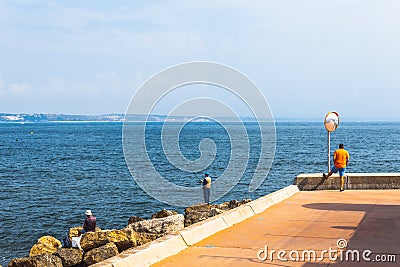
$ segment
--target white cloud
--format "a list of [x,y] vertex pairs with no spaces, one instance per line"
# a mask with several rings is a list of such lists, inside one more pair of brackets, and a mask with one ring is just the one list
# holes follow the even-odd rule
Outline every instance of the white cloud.
[[97,73],[83,81],[77,82],[73,82],[61,77],[53,77],[48,80],[39,87],[38,94],[44,97],[64,97],[62,98],[90,97],[100,99],[104,98],[105,99],[123,99],[130,98],[135,90],[143,81],[143,74],[139,71],[127,77],[114,70],[109,70],[107,71]]
[[10,85],[10,93],[17,96],[22,96],[24,97],[32,95],[34,91],[32,87],[29,85],[25,83],[14,83]]
[[117,71],[108,71],[106,72],[97,74],[95,78],[95,83],[100,92],[109,92],[113,94],[114,95],[119,95],[123,89],[123,83],[122,78],[115,72]]
[[181,53],[188,49],[192,50],[200,48],[206,44],[199,33],[188,27],[192,22],[191,15],[184,11],[185,7],[175,3],[168,3],[128,5],[112,5],[105,9],[84,7],[55,2],[51,3],[41,3],[42,7],[37,7],[26,11],[28,5],[21,4],[8,7],[4,15],[7,26],[3,29],[1,38],[4,45],[29,51],[34,51],[78,53],[106,55],[120,55],[124,53],[139,55],[144,55],[138,50],[158,50],[161,44],[165,47],[165,51],[177,51]]
[[43,95],[48,96],[65,96],[69,94],[70,88],[66,81],[64,79],[57,77],[51,77],[50,79],[41,86],[40,91]]
[[4,93],[5,88],[6,84],[7,83],[3,80],[0,80],[0,94]]

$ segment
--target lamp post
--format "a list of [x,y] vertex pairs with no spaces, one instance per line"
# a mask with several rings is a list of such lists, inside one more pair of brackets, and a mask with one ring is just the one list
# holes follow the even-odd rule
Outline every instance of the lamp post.
[[329,112],[325,117],[324,121],[324,125],[328,133],[328,139],[327,143],[328,149],[328,173],[331,169],[330,164],[330,133],[334,131],[338,128],[339,124],[339,114],[336,112]]

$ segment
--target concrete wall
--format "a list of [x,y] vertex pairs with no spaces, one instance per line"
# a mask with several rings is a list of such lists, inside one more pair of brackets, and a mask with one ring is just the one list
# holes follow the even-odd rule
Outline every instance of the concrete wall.
[[[400,189],[400,173],[349,173],[345,175],[346,189]],[[299,190],[303,191],[320,190],[339,190],[340,186],[340,179],[337,173],[328,178],[324,180],[322,173],[312,174],[301,174],[296,177],[293,183],[298,186]]]
[[170,256],[174,255],[200,241],[216,233],[255,215],[264,211],[268,208],[297,193],[299,190],[294,184],[241,206],[187,227],[177,233],[166,236],[149,243],[142,246],[125,251],[118,255],[97,264],[91,265],[93,267],[121,267],[144,266],[149,266]]

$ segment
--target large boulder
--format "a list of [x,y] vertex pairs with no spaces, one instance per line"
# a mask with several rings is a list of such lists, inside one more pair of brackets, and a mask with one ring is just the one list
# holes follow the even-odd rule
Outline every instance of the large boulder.
[[23,258],[17,258],[13,259],[9,262],[8,267],[20,267],[31,266],[33,267],[38,266],[38,262],[35,258],[31,257],[27,257]]
[[248,203],[252,201],[251,199],[243,199],[242,201],[232,200],[228,203],[229,210],[230,209],[232,209],[240,206],[244,204]]
[[140,246],[144,244],[148,243],[158,238],[156,234],[144,233],[138,233],[137,241],[136,246]]
[[112,257],[118,255],[118,250],[117,246],[113,243],[107,243],[106,245],[93,249],[89,251],[84,254],[83,262],[86,266],[94,264],[102,261]]
[[129,218],[128,225],[139,221],[143,221],[144,219],[140,217],[136,216],[132,216]]
[[80,244],[81,248],[85,251],[89,251],[90,250],[104,245],[108,243],[106,231],[101,231],[97,232],[90,232],[86,233],[81,237]]
[[241,201],[233,200],[219,204],[214,204],[210,205],[206,204],[200,204],[189,207],[185,209],[185,227],[190,225],[217,215],[222,213],[228,210],[238,207],[251,201],[251,199],[244,199]]
[[106,230],[95,232],[89,232],[83,235],[80,242],[80,246],[84,251],[88,251],[95,248],[102,246],[108,243],[112,242],[118,247],[119,251],[125,250],[129,248],[137,246],[137,240],[139,237],[137,233],[131,229],[126,228],[121,230]]
[[18,258],[14,259],[9,262],[8,267],[63,267],[62,260],[58,257],[54,255],[47,254],[43,254],[41,255],[24,258]]
[[83,259],[83,253],[81,250],[74,248],[62,248],[53,254],[59,257],[62,261],[63,267],[70,267],[75,266],[81,263]]
[[187,208],[185,209],[184,224],[185,227],[204,220],[217,215],[224,212],[224,211],[228,209],[226,204],[226,207],[222,206],[222,208],[227,208],[225,209],[221,209],[221,206],[216,204],[212,205],[204,204],[198,204],[200,205],[195,205]]
[[163,209],[163,210],[160,211],[153,214],[152,213],[151,219],[162,218],[168,217],[171,216],[179,214],[176,211]]
[[[72,240],[72,237],[78,237],[79,235],[79,231],[83,230],[83,227],[82,226],[78,226],[76,227],[70,228],[68,234],[69,239]],[[98,227],[96,227],[95,230],[95,232],[101,231],[102,230]]]
[[140,232],[152,234],[156,235],[158,237],[164,236],[164,235],[176,232],[184,228],[184,216],[181,214],[177,214],[163,218],[159,218],[141,221],[128,225],[127,229],[131,229],[136,232]]
[[34,267],[39,266],[38,260],[33,257],[26,257],[24,258],[16,258],[10,261],[8,265],[8,267],[21,267],[30,266]]
[[128,249],[137,246],[138,234],[130,229],[124,229],[120,230],[113,230],[108,232],[107,237],[107,241],[109,242],[113,242],[117,247],[119,251],[127,250]]
[[214,204],[210,205],[211,210],[213,208],[219,209],[225,211],[229,210],[230,208],[231,210],[229,203],[231,202],[224,202],[220,204]]
[[62,247],[61,242],[55,238],[51,236],[44,236],[40,238],[39,238],[36,244],[32,246],[29,256],[35,256],[43,254],[51,254],[55,252],[60,248]]

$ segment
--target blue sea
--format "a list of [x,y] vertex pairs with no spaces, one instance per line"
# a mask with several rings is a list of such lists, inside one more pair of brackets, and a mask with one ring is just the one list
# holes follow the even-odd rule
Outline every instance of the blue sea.
[[[50,235],[62,240],[70,227],[82,225],[85,218],[84,213],[86,209],[91,209],[97,218],[97,225],[104,229],[118,229],[126,227],[129,218],[134,215],[148,218],[153,213],[164,208],[183,212],[183,208],[166,205],[149,196],[136,184],[129,171],[124,157],[122,143],[122,123],[102,122],[70,122],[66,123],[0,123],[0,182],[2,190],[0,196],[0,265],[6,266],[12,258],[28,256],[30,248],[40,236]],[[254,193],[248,190],[249,181],[257,166],[261,142],[257,125],[253,123],[246,124],[250,146],[250,156],[245,173],[237,185],[218,202],[228,201],[232,199],[257,198],[293,183],[293,179],[300,173],[311,173],[327,171],[327,133],[322,122],[292,122],[276,122],[276,148],[274,160],[268,175],[261,186]],[[339,143],[344,143],[351,156],[348,172],[400,172],[400,122],[343,122],[331,136],[332,153]],[[180,133],[182,154],[192,161],[201,156],[198,147],[200,141],[205,138],[213,139],[217,148],[216,158],[207,169],[215,178],[221,175],[229,162],[231,149],[227,133],[219,123],[189,123]],[[197,186],[202,173],[188,173],[175,168],[163,154],[160,138],[162,123],[151,123],[146,130],[147,138],[155,148],[150,156],[160,173],[173,178],[173,182],[190,186]],[[180,195],[171,194],[171,199]]]

